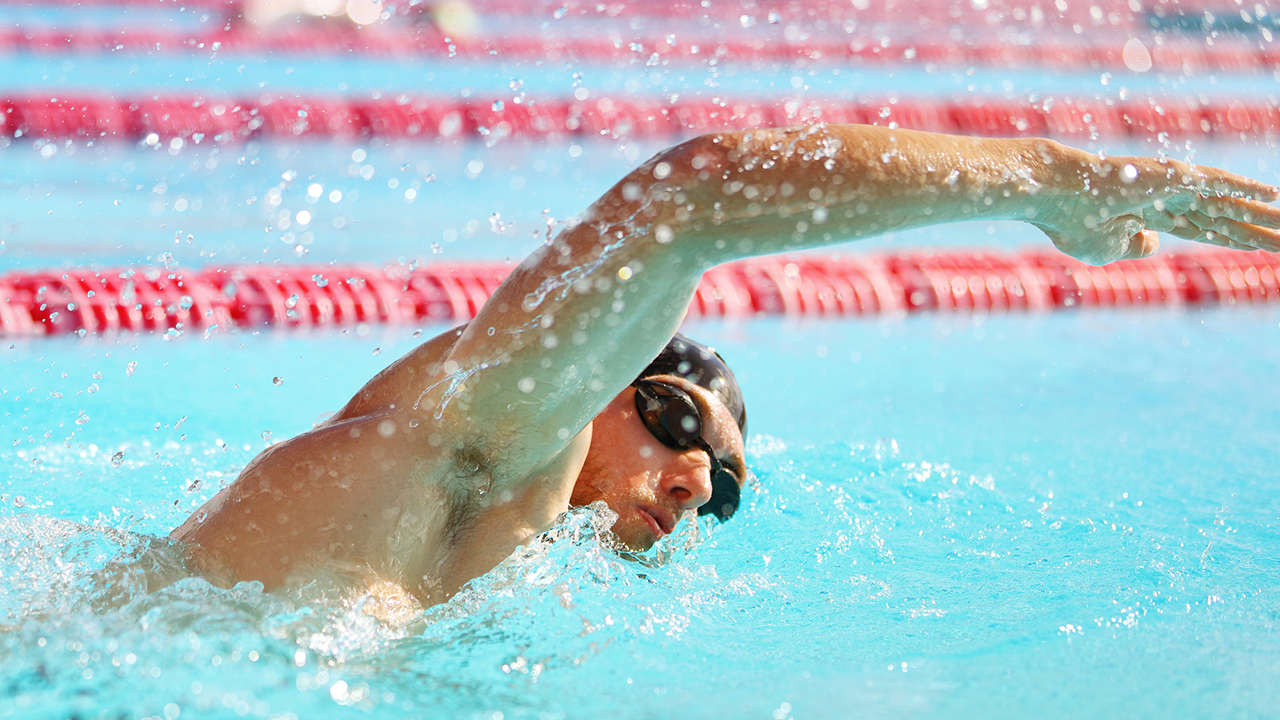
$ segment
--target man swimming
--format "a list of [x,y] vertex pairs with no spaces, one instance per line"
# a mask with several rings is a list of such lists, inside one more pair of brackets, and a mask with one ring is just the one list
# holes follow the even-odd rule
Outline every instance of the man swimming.
[[602,500],[619,516],[612,531],[629,548],[644,549],[671,532],[683,516],[700,509],[726,519],[746,478],[743,438],[745,415],[731,375],[710,351],[681,339],[669,346],[703,271],[717,264],[754,255],[809,248],[948,221],[1014,219],[1037,225],[1063,252],[1094,264],[1148,256],[1158,248],[1156,232],[1239,249],[1280,249],[1280,211],[1262,202],[1277,199],[1277,188],[1229,173],[1170,160],[1100,156],[1042,139],[977,139],[865,126],[834,125],[711,134],[664,151],[622,179],[570,226],[519,265],[469,324],[425,342],[369,381],[339,413],[321,426],[263,451],[236,479],[171,534],[186,544],[196,568],[218,582],[256,580],[273,589],[326,569],[348,572],[368,583],[401,586],[425,605],[443,601],[547,528],[567,507]]

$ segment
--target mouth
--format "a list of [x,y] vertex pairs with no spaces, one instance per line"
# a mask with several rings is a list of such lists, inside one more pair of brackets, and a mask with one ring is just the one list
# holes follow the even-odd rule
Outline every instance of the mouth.
[[648,525],[655,538],[660,539],[671,532],[674,528],[675,522],[671,515],[658,508],[648,507],[637,508],[639,515]]

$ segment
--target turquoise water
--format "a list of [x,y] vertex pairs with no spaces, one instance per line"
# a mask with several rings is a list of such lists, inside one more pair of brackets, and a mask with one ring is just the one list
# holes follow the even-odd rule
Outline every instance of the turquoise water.
[[[561,223],[579,213],[630,170],[667,145],[663,143],[584,140],[532,144],[525,142],[439,144],[406,142],[249,144],[220,147],[188,144],[180,149],[15,141],[0,150],[0,269],[133,265],[196,267],[237,263],[379,263],[521,259],[542,243],[550,220]],[[859,243],[858,251],[887,251],[917,247],[1042,248],[1044,235],[1025,223],[973,222],[897,233]],[[1280,162],[1271,139],[1243,143],[1194,143],[1163,146],[1106,139],[1090,145],[1111,154],[1167,152],[1171,157],[1209,163],[1266,181],[1280,184]],[[1165,248],[1186,250],[1191,244],[1166,236]],[[306,226],[296,224],[297,212],[305,210],[312,217]]]
[[[194,577],[148,587],[141,569],[163,573],[173,554],[161,539],[271,442],[297,434],[340,406],[369,377],[439,327],[286,335],[234,333],[3,340],[0,346],[0,718],[654,718],[1272,717],[1280,703],[1280,505],[1273,485],[1280,420],[1272,377],[1280,360],[1280,311],[1266,307],[808,322],[770,320],[686,328],[719,348],[738,371],[752,412],[749,459],[757,479],[732,523],[690,525],[642,558],[617,552],[607,539],[608,511],[576,508],[543,538],[438,608],[386,607],[319,582],[294,592],[267,594],[251,583],[223,590]],[[0,147],[0,269],[144,265],[186,268],[243,263],[397,263],[522,258],[554,219],[570,218],[660,144],[577,140],[559,142],[173,145],[52,143],[26,138]],[[816,98],[874,95],[1121,98],[1125,93],[1260,98],[1277,94],[1272,74],[1131,75],[1079,72],[813,66],[548,66],[531,63],[211,56],[99,57],[80,55],[0,57],[9,92],[403,93],[553,95],[585,92]],[[967,223],[866,241],[853,252],[931,246],[1044,247],[1037,230],[1004,223]],[[1280,183],[1274,142],[1161,146],[1102,139],[1087,145],[1110,153],[1167,151]]]
[[410,331],[348,336],[252,336],[20,341],[1,349],[0,442],[4,584],[0,714],[23,718],[151,716],[240,717],[656,717],[954,717],[1091,716],[1264,717],[1277,706],[1280,647],[1280,508],[1272,484],[1280,415],[1268,378],[1280,360],[1280,315],[1272,308],[1225,311],[1063,313],[1043,316],[925,317],[858,323],[764,321],[688,328],[714,343],[739,370],[753,415],[749,454],[757,480],[734,522],[686,528],[644,559],[618,555],[598,531],[609,519],[587,508],[560,522],[547,541],[513,558],[444,606],[379,622],[361,610],[363,600],[317,585],[295,593],[265,594],[250,582],[225,591],[193,578],[150,593],[94,572],[177,524],[265,445],[263,432],[286,438],[341,405],[362,380],[415,341]]

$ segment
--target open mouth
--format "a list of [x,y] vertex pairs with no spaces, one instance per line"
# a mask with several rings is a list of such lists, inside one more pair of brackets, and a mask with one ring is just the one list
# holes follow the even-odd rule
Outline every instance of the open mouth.
[[659,511],[655,509],[643,508],[638,508],[638,512],[641,517],[648,525],[655,538],[660,539],[671,532],[673,523],[668,519]]

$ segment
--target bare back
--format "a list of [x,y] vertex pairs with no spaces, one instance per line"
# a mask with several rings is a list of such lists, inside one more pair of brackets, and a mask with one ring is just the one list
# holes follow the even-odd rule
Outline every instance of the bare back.
[[433,418],[418,401],[424,379],[434,375],[463,329],[458,327],[423,344],[375,376],[338,413],[315,429],[269,448],[250,463],[233,484],[214,497],[170,535],[188,544],[196,568],[219,583],[258,580],[269,588],[301,582],[317,572],[336,572],[359,584],[396,583],[427,605],[445,600],[470,579],[490,570],[520,544],[547,527],[565,507],[590,441],[590,424],[545,467],[517,483],[502,483],[504,490],[486,492],[486,463],[430,436]]

